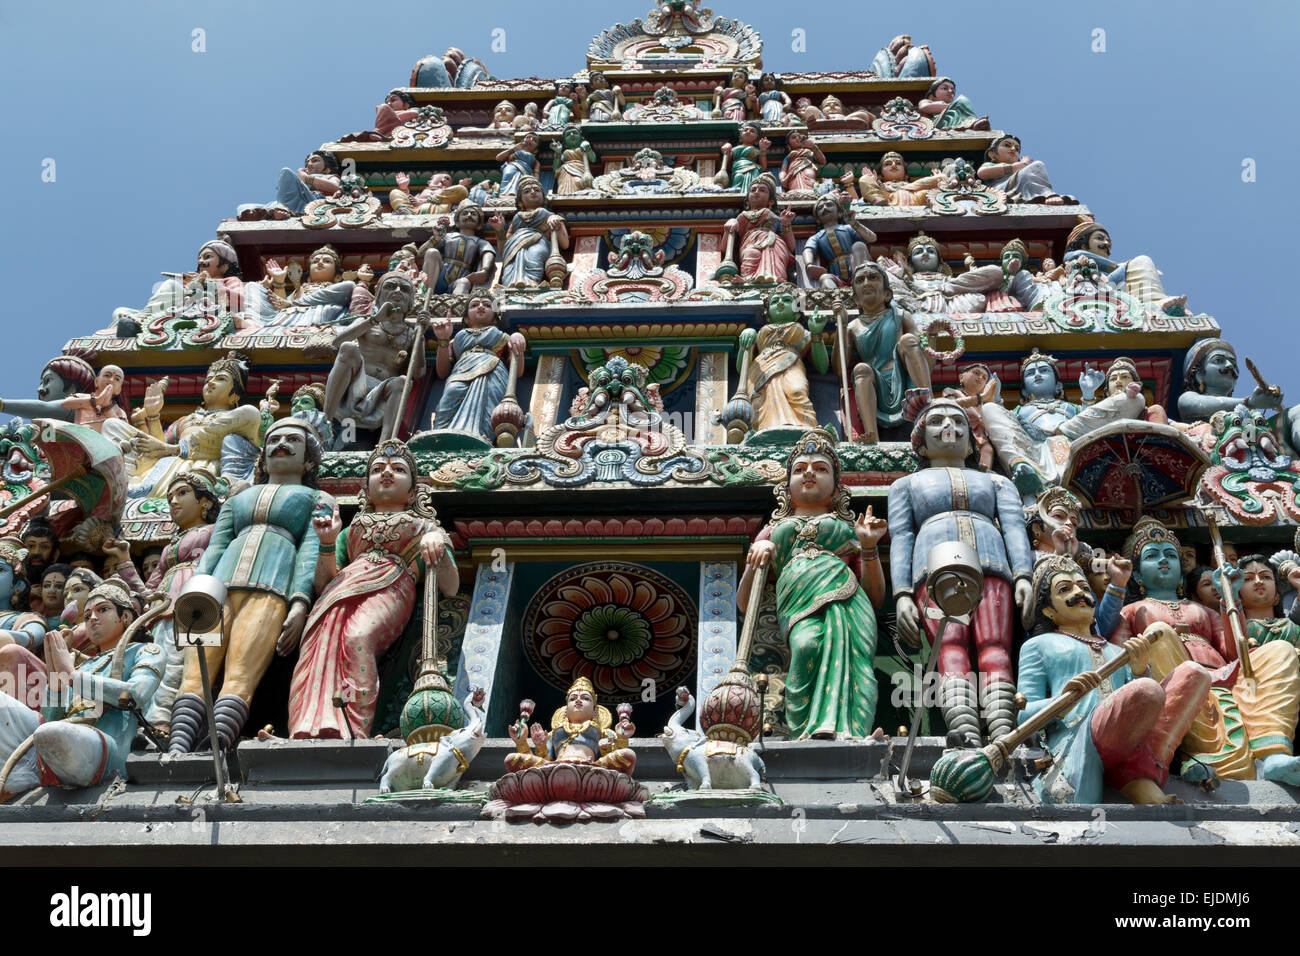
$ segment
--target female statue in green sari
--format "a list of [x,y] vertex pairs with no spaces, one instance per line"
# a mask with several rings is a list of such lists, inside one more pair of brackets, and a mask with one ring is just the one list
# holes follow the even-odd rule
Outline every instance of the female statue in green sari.
[[876,546],[887,530],[886,520],[873,516],[871,508],[855,520],[847,490],[839,482],[840,466],[832,436],[821,428],[802,435],[792,452],[784,481],[774,489],[778,503],[771,520],[752,544],[738,589],[738,606],[746,608],[757,569],[768,566],[776,575],[776,601],[780,629],[790,642],[791,659],[786,688],[786,719],[793,738],[868,737],[871,733],[878,695],[873,663],[878,634],[874,610],[884,602],[885,582]]

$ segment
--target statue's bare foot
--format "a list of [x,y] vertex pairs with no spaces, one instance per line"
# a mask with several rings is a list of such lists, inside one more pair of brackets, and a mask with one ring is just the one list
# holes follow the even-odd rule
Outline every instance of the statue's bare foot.
[[1165,794],[1155,782],[1147,778],[1138,778],[1125,785],[1121,790],[1134,804],[1147,805],[1157,805],[1178,803],[1182,802],[1176,796]]
[[257,732],[257,739],[262,740],[268,740],[279,739],[275,733],[272,725],[269,724]]
[[1158,304],[1160,311],[1172,315],[1178,315],[1185,314],[1187,299],[1187,295],[1179,295],[1175,296],[1170,296],[1160,300]]
[[1044,204],[1051,205],[1064,205],[1065,201],[1063,197],[1058,194],[1051,194],[1044,199]]

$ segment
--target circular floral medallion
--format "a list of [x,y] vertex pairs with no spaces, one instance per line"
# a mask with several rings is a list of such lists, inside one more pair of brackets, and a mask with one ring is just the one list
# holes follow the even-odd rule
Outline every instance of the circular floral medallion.
[[651,568],[625,562],[595,562],[574,567],[550,579],[535,594],[524,617],[524,644],[530,663],[548,683],[564,691],[579,677],[588,677],[601,701],[639,700],[646,679],[661,687],[673,688],[686,677],[692,665],[697,616],[693,602],[679,585]]

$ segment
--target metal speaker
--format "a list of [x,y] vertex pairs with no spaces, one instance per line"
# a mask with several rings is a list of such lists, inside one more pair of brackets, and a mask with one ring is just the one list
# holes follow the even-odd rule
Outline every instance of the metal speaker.
[[227,592],[225,584],[216,576],[196,573],[190,580],[174,603],[173,615],[177,631],[208,632],[217,630],[221,626],[223,608]]
[[927,598],[947,616],[955,618],[972,614],[980,602],[983,586],[983,574],[978,552],[967,543],[959,541],[947,541],[932,547],[927,557]]

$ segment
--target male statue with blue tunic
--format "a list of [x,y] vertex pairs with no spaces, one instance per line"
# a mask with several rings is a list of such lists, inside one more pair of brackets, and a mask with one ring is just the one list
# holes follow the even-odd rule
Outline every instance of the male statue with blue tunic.
[[876,240],[876,234],[856,220],[849,224],[845,223],[845,209],[835,195],[823,195],[815,202],[813,212],[820,229],[807,239],[796,262],[797,273],[802,287],[836,288],[849,285],[854,269],[869,258],[866,244]]
[[[223,646],[202,648],[212,681],[225,669],[214,712],[219,745],[227,749],[238,739],[255,692],[275,653],[286,657],[298,646],[311,602],[319,545],[312,515],[333,511],[332,497],[317,490],[317,473],[323,456],[313,427],[291,416],[268,427],[252,486],[231,497],[223,506],[195,573],[216,575],[229,589],[224,609]],[[204,735],[204,711],[198,650],[187,649],[183,681],[173,707],[169,750],[174,753],[189,752]]]
[[148,706],[160,683],[165,663],[164,649],[153,643],[134,642],[123,649],[119,668],[115,667],[116,651],[136,613],[128,587],[120,578],[109,578],[91,591],[85,606],[86,636],[99,652],[79,665],[59,631],[48,632],[43,647],[48,680],[46,697],[39,714],[26,703],[0,691],[0,766],[19,753],[6,779],[0,781],[0,801],[39,786],[87,787],[118,775],[125,777],[125,761],[140,725],[135,712]]
[[[892,484],[888,494],[888,519],[892,542],[890,566],[899,634],[910,646],[919,647],[921,621],[931,642],[937,638],[940,622],[922,613],[926,605],[927,556],[936,544],[960,540],[979,552],[984,578],[983,594],[970,626],[950,623],[943,635],[939,655],[940,703],[952,746],[980,745],[980,708],[990,739],[1012,731],[1016,723],[1015,688],[1011,657],[1014,606],[1027,614],[1030,598],[1031,551],[1018,494],[1008,478],[968,466],[973,453],[967,412],[953,400],[941,398],[930,402],[919,416],[911,437],[912,445],[926,466]],[[980,693],[976,692],[975,669],[979,672]]]
[[[1048,725],[1042,733],[1053,763],[1034,783],[1035,791],[1045,803],[1101,803],[1103,783],[1123,792],[1134,803],[1150,804],[1174,802],[1160,790],[1169,777],[1169,762],[1203,704],[1210,685],[1210,673],[1194,662],[1184,660],[1160,683],[1146,676],[1152,647],[1157,641],[1178,641],[1171,625],[1157,622],[1119,647],[1098,635],[1094,624],[1095,599],[1085,576],[1072,557],[1050,554],[1036,563],[1032,584],[1036,614],[1019,659],[1019,687],[1025,705],[1018,720],[1027,721],[1059,695],[1073,690],[1085,693],[1067,714]],[[1127,649],[1130,662],[1103,679],[1097,671]]]

